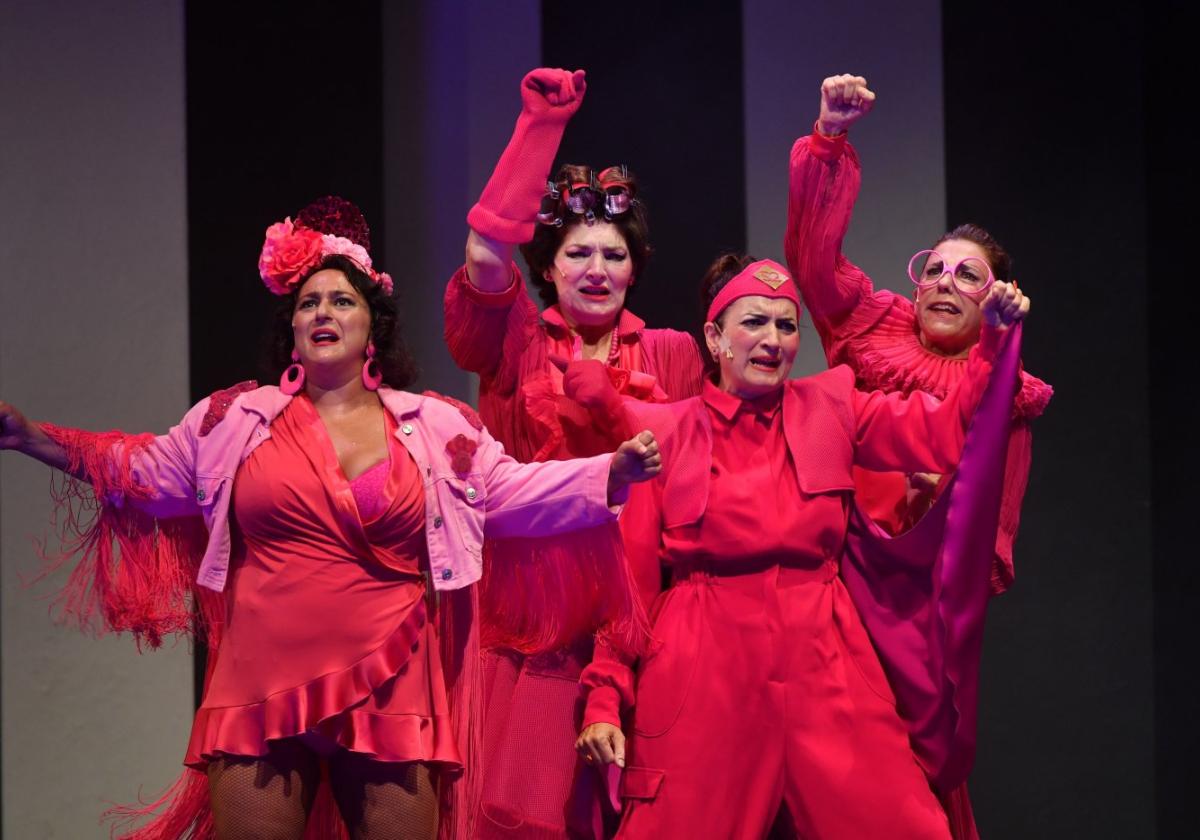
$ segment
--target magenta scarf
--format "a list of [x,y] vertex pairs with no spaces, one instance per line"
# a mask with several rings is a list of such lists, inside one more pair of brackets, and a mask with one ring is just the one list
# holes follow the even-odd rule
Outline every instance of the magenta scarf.
[[1012,411],[1019,380],[1020,324],[1009,330],[965,440],[958,470],[931,510],[909,532],[890,538],[855,505],[840,573],[877,650],[895,694],[899,712],[907,724],[916,756],[934,785],[941,792],[951,791],[967,779],[975,757],[979,666],[984,625]]

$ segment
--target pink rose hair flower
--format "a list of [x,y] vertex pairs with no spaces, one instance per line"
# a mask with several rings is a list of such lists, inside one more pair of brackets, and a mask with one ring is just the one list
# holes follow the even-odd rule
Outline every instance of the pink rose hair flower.
[[260,275],[269,290],[276,295],[285,295],[299,283],[308,270],[322,259],[323,236],[315,231],[305,228],[296,228],[289,217],[283,221],[272,225],[268,228],[258,265]]
[[259,271],[264,283],[274,295],[287,295],[325,258],[334,255],[346,256],[389,295],[393,294],[393,283],[390,275],[374,270],[369,252],[369,230],[361,211],[349,201],[333,196],[329,196],[312,203],[299,212],[295,223],[289,218],[268,227],[259,261]]

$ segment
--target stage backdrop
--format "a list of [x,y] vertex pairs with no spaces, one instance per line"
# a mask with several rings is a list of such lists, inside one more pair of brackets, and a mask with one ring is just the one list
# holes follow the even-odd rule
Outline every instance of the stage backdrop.
[[[0,329],[0,396],[34,417],[86,428],[165,431],[189,406],[184,114],[183,5],[145,0],[56,3],[8,0],[0,6]],[[71,840],[109,836],[98,824],[99,813],[112,802],[127,802],[162,789],[179,771],[191,719],[191,659],[186,641],[140,657],[129,638],[90,639],[50,622],[47,598],[63,577],[29,588],[24,582],[38,570],[30,539],[48,531],[50,471],[27,459],[7,453],[0,457],[0,571],[2,575],[2,726],[3,836]],[[207,336],[213,345],[220,343],[220,329]]]

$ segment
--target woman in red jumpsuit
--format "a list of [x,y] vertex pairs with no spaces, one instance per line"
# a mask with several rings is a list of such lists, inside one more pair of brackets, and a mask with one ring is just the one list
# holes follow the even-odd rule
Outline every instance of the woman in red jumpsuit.
[[[510,455],[525,463],[612,450],[606,422],[575,411],[562,395],[562,374],[550,359],[596,359],[624,394],[646,400],[675,400],[698,393],[703,369],[696,342],[686,332],[648,328],[624,304],[642,281],[650,251],[644,208],[636,196],[636,180],[621,166],[595,173],[586,166],[561,166],[547,193],[547,180],[566,122],[581,104],[585,89],[584,72],[538,68],[521,83],[522,108],[511,139],[480,198],[470,212],[465,265],[450,279],[445,296],[445,337],[457,365],[480,376],[479,412]],[[612,525],[582,531],[560,539],[491,541],[484,550],[488,571],[480,595],[485,668],[484,790],[476,837],[549,838],[595,834],[601,821],[595,774],[581,764],[572,746],[582,715],[577,679],[592,655],[594,632],[620,646],[639,635],[636,616],[641,609],[626,576],[619,529]],[[512,253],[519,244],[546,309],[539,314]]]
[[[918,252],[909,270],[916,286],[914,299],[874,288],[870,279],[840,252],[862,179],[858,157],[847,139],[847,130],[873,107],[875,96],[861,76],[841,75],[823,80],[820,111],[813,134],[797,140],[791,152],[789,208],[785,246],[788,264],[822,341],[830,365],[846,364],[854,371],[858,387],[906,394],[920,391],[941,398],[965,375],[969,350],[980,339],[980,307],[988,273],[1001,282],[1009,279],[1010,257],[987,231],[975,225],[962,225],[941,237],[930,252]],[[991,588],[994,595],[1005,591],[1014,579],[1012,553],[1031,462],[1031,421],[1042,414],[1053,392],[1048,384],[1024,372],[1014,407],[992,566]],[[945,481],[941,473],[878,471],[855,468],[857,502],[869,517],[893,535],[907,530],[927,510]],[[956,839],[967,840],[977,836],[965,785],[944,797]]]
[[[705,280],[706,344],[715,364],[701,396],[669,405],[624,404],[631,421],[659,432],[665,472],[632,499],[625,515],[653,524],[658,538],[649,559],[666,566],[672,584],[654,601],[652,650],[634,667],[625,659],[598,656],[583,676],[589,702],[579,746],[591,761],[623,764],[622,791],[625,809],[618,837],[764,837],[783,804],[800,836],[828,838],[948,838],[947,819],[914,755],[886,678],[837,572],[855,487],[851,468],[945,472],[953,468],[1004,328],[1025,316],[1029,304],[1015,287],[997,282],[982,307],[989,326],[966,366],[966,374],[942,403],[920,392],[910,397],[855,390],[853,373],[844,365],[805,379],[786,380],[799,344],[797,289],[785,269],[773,262],[726,256],[714,264]],[[567,374],[567,392],[586,404],[599,402],[593,369],[578,362]],[[623,755],[610,749],[623,712],[631,723]]]

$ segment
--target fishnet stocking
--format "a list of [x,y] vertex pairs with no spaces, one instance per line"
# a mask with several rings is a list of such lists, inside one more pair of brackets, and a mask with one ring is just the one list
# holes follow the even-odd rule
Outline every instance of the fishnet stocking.
[[320,758],[298,741],[271,742],[269,754],[261,757],[226,756],[209,764],[208,776],[216,840],[300,840],[320,781]]
[[397,763],[374,761],[362,755],[341,750],[329,759],[330,781],[333,795],[353,840],[379,840],[383,838],[403,838],[417,840],[435,837],[437,832],[438,798],[432,769],[426,763]]

